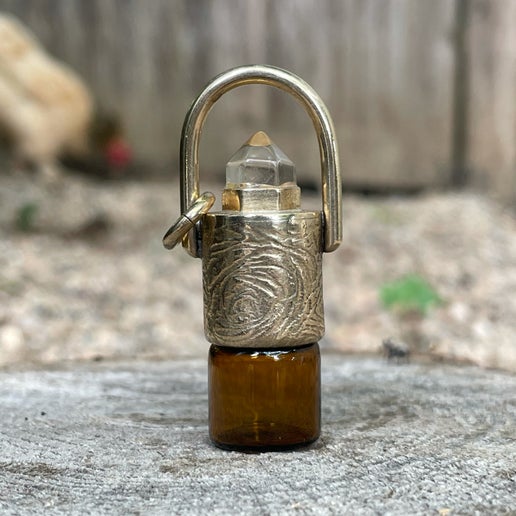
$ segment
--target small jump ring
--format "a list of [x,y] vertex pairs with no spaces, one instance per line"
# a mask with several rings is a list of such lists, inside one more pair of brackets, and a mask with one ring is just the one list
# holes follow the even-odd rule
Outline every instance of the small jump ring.
[[172,225],[163,238],[163,244],[166,249],[173,249],[195,225],[205,213],[207,213],[214,203],[216,197],[210,192],[205,192],[197,198],[187,211],[179,217],[179,219]]

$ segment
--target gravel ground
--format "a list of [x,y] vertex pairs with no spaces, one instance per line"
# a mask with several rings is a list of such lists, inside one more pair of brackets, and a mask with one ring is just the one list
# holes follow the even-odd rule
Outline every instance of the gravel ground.
[[[58,184],[44,185],[27,176],[0,176],[0,365],[8,366],[24,362],[51,363],[69,359],[198,357],[207,355],[207,345],[202,336],[201,263],[180,250],[164,251],[160,238],[179,212],[177,180],[169,183],[135,182],[95,182],[74,176],[65,176]],[[413,353],[442,360],[463,361],[516,371],[515,320],[516,316],[516,222],[513,215],[489,199],[472,193],[456,194],[434,194],[410,198],[368,199],[346,195],[344,199],[344,242],[337,252],[324,256],[326,322],[327,330],[322,349],[352,352],[379,352],[382,339],[389,336],[409,344]],[[412,272],[424,277],[436,290],[444,302],[425,316],[387,311],[378,300],[381,285]],[[308,194],[304,201],[306,207],[318,206],[319,198]],[[28,226],[28,232],[17,229],[20,224]],[[218,195],[221,185],[212,188]]]

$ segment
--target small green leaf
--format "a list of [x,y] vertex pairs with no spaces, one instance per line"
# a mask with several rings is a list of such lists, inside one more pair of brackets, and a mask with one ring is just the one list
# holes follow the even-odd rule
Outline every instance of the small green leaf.
[[29,202],[22,205],[17,211],[15,221],[16,227],[20,230],[25,232],[29,232],[34,228],[34,224],[36,216],[38,209],[38,205],[33,202]]
[[425,315],[431,307],[439,305],[442,301],[440,297],[433,287],[422,277],[413,274],[405,276],[397,280],[383,285],[380,290],[380,298],[384,306],[388,309],[397,309],[404,311],[416,310]]

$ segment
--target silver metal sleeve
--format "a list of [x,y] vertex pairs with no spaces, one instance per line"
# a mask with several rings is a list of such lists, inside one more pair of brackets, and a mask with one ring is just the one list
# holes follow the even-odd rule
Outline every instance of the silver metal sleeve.
[[202,248],[204,304],[204,320],[206,337],[211,343],[223,346],[261,348],[286,348],[317,342],[324,334],[322,271],[321,212],[297,212],[267,212],[260,214],[229,212],[207,213],[203,219]]

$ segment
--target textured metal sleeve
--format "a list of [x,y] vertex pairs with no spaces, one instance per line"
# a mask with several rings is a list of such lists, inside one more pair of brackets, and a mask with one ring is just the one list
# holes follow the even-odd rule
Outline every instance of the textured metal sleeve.
[[246,214],[235,212],[208,213],[203,220],[203,266],[204,320],[206,337],[212,343],[224,346],[262,348],[279,348],[292,347],[319,341],[324,333],[322,278],[321,212],[272,212],[259,214]]

